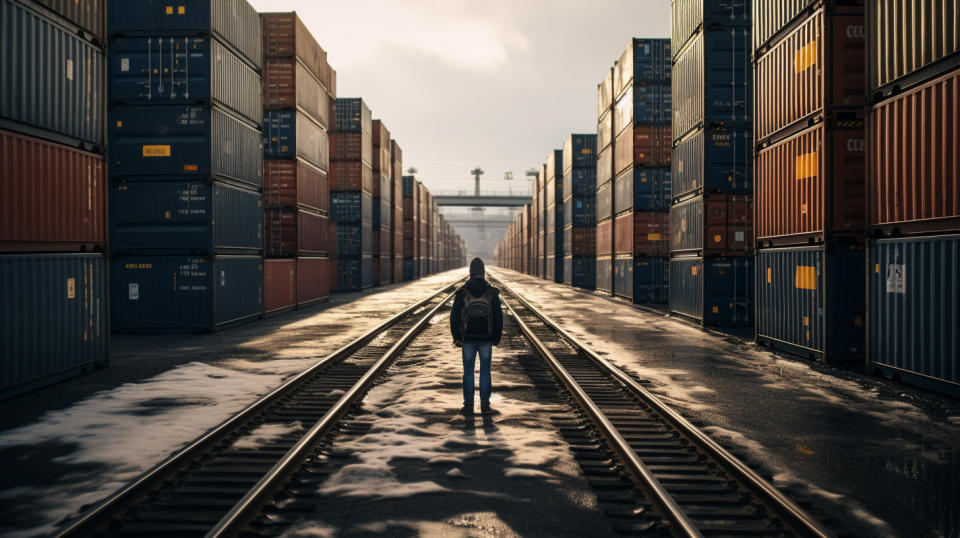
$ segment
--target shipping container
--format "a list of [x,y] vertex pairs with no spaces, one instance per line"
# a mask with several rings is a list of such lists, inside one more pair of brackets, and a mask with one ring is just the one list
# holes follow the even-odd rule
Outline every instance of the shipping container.
[[217,256],[170,255],[166,256],[116,256],[111,260],[110,277],[112,330],[120,332],[210,332],[255,319],[263,314],[263,259],[258,256]]
[[[614,80],[615,70],[611,68],[603,80],[598,86],[598,102],[597,117],[602,118],[611,109],[614,98]],[[602,148],[606,146],[598,143],[598,148]],[[606,140],[609,144],[610,139]]]
[[[57,17],[62,18],[91,35],[82,36],[92,41],[95,45],[102,46],[105,40],[106,0],[32,0],[46,9]],[[49,16],[48,12],[44,14]]]
[[617,138],[613,147],[614,173],[616,175],[631,167],[650,166],[670,166],[672,146],[670,139],[671,135],[670,126],[658,126],[636,125],[623,131]]
[[562,190],[564,198],[563,201],[568,200],[571,196],[578,197],[595,197],[597,185],[596,180],[596,169],[587,167],[569,169],[563,173]]
[[669,214],[665,212],[648,212],[630,211],[619,216],[615,219],[614,230],[614,243],[615,253],[619,255],[629,254],[633,257],[640,256],[668,256],[670,249]]
[[[753,46],[754,50],[763,53],[774,43],[782,39],[784,35],[793,29],[798,18],[802,15],[808,15],[820,2],[816,0],[770,0],[762,2],[753,1],[752,20]],[[832,4],[838,4],[841,2],[828,2]]]
[[327,62],[327,55],[295,12],[285,13],[261,13],[262,35],[262,45],[264,57],[271,59],[296,59],[308,69],[311,75],[319,81],[326,93],[336,98],[334,73]]
[[577,168],[596,171],[597,134],[571,134],[564,143],[563,154],[563,172]]
[[657,82],[666,81],[668,87],[671,76],[671,48],[669,39],[656,39],[634,38],[614,66],[614,95],[620,97],[633,86],[640,86],[646,82]]
[[868,122],[868,160],[869,221],[876,234],[909,234],[960,230],[960,165],[957,160],[960,153],[960,70],[878,104],[871,110]]
[[269,315],[291,310],[297,306],[297,259],[270,259],[264,261],[263,275],[264,279],[264,313]]
[[304,65],[295,59],[268,59],[265,64],[262,76],[263,94],[263,108],[268,109],[297,109],[308,115],[325,130],[329,130],[330,123],[329,112],[329,97],[321,82],[314,77]]
[[[616,179],[614,190],[615,205],[614,214],[618,214],[631,209],[639,211],[667,211],[670,205],[671,185],[671,170],[667,167],[633,167],[621,173]],[[599,217],[599,190],[598,192],[598,219]]]
[[866,224],[866,188],[864,180],[866,172],[864,130],[861,122],[859,128],[841,128],[825,124],[818,125],[759,151],[755,163],[756,234],[758,243],[766,246],[822,242],[835,237],[864,237]]
[[403,264],[402,279],[405,281],[411,281],[418,278],[416,270],[416,260],[407,257],[403,259]]
[[336,223],[336,227],[337,257],[349,257],[372,256],[373,252],[373,231],[372,227],[369,223],[359,224],[346,224]]
[[0,292],[4,322],[0,328],[0,399],[6,398],[106,365],[108,361],[107,294],[106,287],[107,277],[104,257],[100,254],[32,254],[28,255],[0,255]]
[[113,38],[109,46],[109,69],[108,92],[110,105],[195,105],[199,103],[214,103],[238,115],[257,126],[261,124],[263,117],[260,74],[214,38],[186,36],[172,37],[162,36]]
[[729,27],[746,28],[748,35],[750,26],[750,0],[671,0],[671,47],[674,58],[681,53],[693,35],[705,28]]
[[2,30],[3,38],[0,42],[0,65],[3,71],[2,90],[0,94],[0,128],[14,131],[98,153],[103,151],[104,87],[106,76],[105,61],[102,50],[64,26],[54,22],[22,4],[9,0],[0,0]]
[[955,0],[938,0],[920,5],[902,0],[872,0],[867,3],[867,42],[869,47],[867,63],[868,92],[874,101],[884,99],[960,67],[960,4]]
[[669,298],[669,259],[662,257],[637,257],[620,255],[614,260],[613,281],[613,294],[628,299],[637,304],[658,305],[667,303]]
[[328,300],[330,291],[330,260],[326,257],[297,257],[297,306],[302,307]]
[[[596,225],[596,254],[599,256],[608,256],[613,254],[613,247],[614,243],[613,234],[613,218],[608,218]],[[612,270],[612,262],[605,267]],[[601,286],[598,283],[598,288]]]
[[612,180],[614,163],[613,164],[614,149],[611,144],[598,152],[596,176],[596,185],[602,185],[608,183]]
[[106,242],[106,187],[103,157],[64,146],[0,130],[0,205],[0,251],[12,252],[41,251],[84,251],[103,250]]
[[864,272],[865,256],[863,244],[761,249],[756,258],[756,328],[758,342],[807,358],[833,362],[838,361],[863,360],[865,347],[866,287]]
[[352,224],[366,223],[368,225],[372,225],[373,221],[373,198],[368,193],[362,192],[333,192],[331,195],[331,219],[337,223]]
[[596,279],[596,272],[595,257],[566,256],[564,259],[564,282],[570,285],[590,290],[595,289]]
[[704,193],[748,194],[752,192],[753,184],[752,158],[753,150],[750,128],[746,127],[732,129],[717,127],[697,131],[687,138],[675,143],[671,164],[671,197],[675,200]]
[[714,194],[696,197],[672,206],[670,210],[670,253],[703,256],[727,256],[750,255],[753,250],[753,231],[752,227],[753,211],[751,196]]
[[614,256],[608,253],[604,254],[598,250],[598,255],[596,259],[595,289],[612,295],[614,292],[613,275],[614,267]]
[[285,110],[264,110],[263,137],[263,153],[265,158],[302,158],[322,170],[329,170],[330,156],[328,135],[322,126],[317,123],[309,116],[301,112]]
[[612,132],[618,134],[632,124],[667,124],[667,137],[670,133],[672,92],[669,77],[661,83],[655,82],[644,83],[630,86],[617,102],[613,111],[612,120]]
[[108,11],[108,31],[111,36],[160,36],[167,37],[211,34],[218,37],[256,69],[260,68],[262,61],[261,22],[259,13],[245,0],[178,0],[176,5],[160,0],[142,0],[135,2],[111,2]]
[[596,202],[595,198],[579,197],[574,197],[568,199],[564,206],[564,226],[573,226],[580,227],[595,226],[597,221]]
[[608,182],[597,187],[595,206],[596,204],[596,218],[598,222],[606,220],[613,216],[613,183],[608,181]]
[[[336,131],[346,133],[367,133],[372,135],[372,115],[370,110],[361,98],[338,98],[336,108]],[[372,156],[366,158],[372,160]]]
[[356,160],[339,160],[331,163],[330,176],[330,190],[336,192],[349,192],[362,191],[368,194],[372,193],[373,177],[372,168],[366,163]]
[[110,176],[115,179],[159,181],[182,181],[194,178],[210,178],[247,185],[260,189],[263,181],[263,143],[260,131],[218,107],[188,106],[119,106],[111,109],[109,126],[110,164]]
[[905,381],[960,397],[960,270],[960,235],[942,235],[930,237],[884,239],[873,242],[870,251],[869,346],[870,362],[873,367]]
[[563,231],[563,252],[576,257],[595,256],[597,252],[597,226],[567,226]]
[[703,325],[718,326],[752,326],[754,314],[753,297],[754,293],[753,266],[754,260],[750,257],[721,258],[705,259],[698,257],[670,258],[669,280],[670,306],[671,313]]
[[263,205],[260,193],[218,182],[191,181],[173,182],[133,182],[113,181],[110,190],[110,245],[113,252],[129,253],[228,254],[259,254],[263,248]]
[[327,173],[315,167],[303,159],[266,159],[264,163],[264,205],[268,207],[297,207],[314,211],[328,215],[330,207],[330,192]]
[[284,208],[269,208],[264,211],[264,254],[273,257],[290,257],[298,255],[308,255],[315,256],[328,254],[329,246],[329,222],[328,217],[304,210]]
[[373,258],[368,256],[360,258],[339,258],[333,263],[336,267],[337,281],[337,290],[342,292],[349,291],[358,291],[369,288],[373,286]]

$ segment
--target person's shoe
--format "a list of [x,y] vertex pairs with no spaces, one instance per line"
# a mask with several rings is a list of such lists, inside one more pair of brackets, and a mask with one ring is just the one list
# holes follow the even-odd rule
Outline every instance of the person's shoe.
[[473,415],[474,413],[473,406],[471,405],[464,405],[460,410],[460,414],[467,415]]
[[481,404],[481,413],[484,414],[495,414],[496,412],[488,403],[486,404]]

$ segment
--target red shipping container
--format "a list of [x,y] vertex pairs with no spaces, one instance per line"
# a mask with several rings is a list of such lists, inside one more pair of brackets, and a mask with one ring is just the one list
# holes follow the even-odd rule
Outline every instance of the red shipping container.
[[265,259],[264,264],[264,311],[267,315],[293,309],[297,303],[297,261],[293,259]]
[[[597,227],[589,226],[591,227],[572,227],[572,233],[571,250],[570,255],[575,256],[595,256],[597,247]],[[525,241],[524,246],[527,246]]]
[[373,273],[372,280],[373,286],[379,286],[381,281],[381,269],[382,265],[381,262],[381,257],[375,255],[372,259],[373,269]]
[[335,97],[335,90],[334,74],[327,62],[327,54],[320,46],[304,24],[294,12],[288,13],[261,13],[263,52],[265,58],[298,58],[323,85],[326,90]]
[[269,59],[265,62],[262,74],[263,96],[263,109],[299,109],[308,114],[325,129],[329,129],[329,105],[327,92],[318,80],[311,75],[303,64],[294,59]]
[[348,192],[361,190],[372,195],[373,177],[372,170],[368,164],[357,161],[337,161],[331,163],[329,182],[331,192]]
[[960,101],[960,71],[956,71],[913,90],[874,106],[870,114],[868,124],[869,163],[868,178],[870,222],[877,232],[923,233],[960,230]]
[[386,257],[390,256],[392,248],[391,240],[393,236],[392,229],[388,227],[381,227],[379,232],[380,238],[380,248],[379,255]]
[[350,132],[343,132],[333,131],[329,137],[331,161],[361,161],[372,169],[372,155],[373,149],[372,134],[365,132],[358,133]]
[[665,256],[669,254],[669,214],[664,212],[637,212],[631,211],[617,217],[615,225],[615,245],[617,254],[631,254],[635,256]]
[[106,185],[102,157],[60,145],[0,130],[0,204],[0,251],[79,251],[102,250],[106,240]]
[[756,61],[754,73],[755,79],[755,136],[757,141],[763,141],[790,126],[795,126],[792,132],[808,127],[820,118],[843,119],[836,113],[843,112],[853,120],[861,117],[864,103],[864,63],[865,51],[863,6],[833,6],[826,16],[822,7]]
[[327,223],[328,233],[328,241],[327,256],[332,259],[338,257],[337,240],[337,223],[329,219]]
[[[297,262],[297,306],[304,306],[329,299],[331,268],[330,260],[325,257],[298,257]],[[334,280],[337,273],[332,272]]]
[[408,258],[415,258],[415,250],[414,245],[415,243],[413,239],[403,239],[403,257]]
[[596,254],[602,256],[612,254],[613,248],[613,231],[612,227],[613,223],[613,219],[607,219],[597,224],[596,230],[596,242],[597,240]]
[[374,148],[372,159],[372,167],[375,173],[379,173],[389,178],[392,171],[392,165],[390,135],[389,131],[383,124],[381,120],[373,120],[373,126],[372,141]]
[[864,132],[861,128],[837,129],[821,124],[760,151],[755,160],[756,237],[758,242],[765,245],[807,244],[810,240],[825,241],[827,236],[863,237],[866,225],[865,150]]
[[328,217],[301,210],[271,208],[264,211],[265,238],[264,243],[264,251],[266,256],[293,256],[299,254],[327,254],[329,246],[328,223]]
[[751,196],[724,194],[710,194],[696,197],[674,205],[670,209],[669,231],[671,253],[678,253],[707,256],[739,256],[752,254],[753,248],[753,204]]
[[264,206],[269,207],[298,207],[312,210],[327,214],[329,210],[330,199],[327,173],[313,166],[302,159],[293,160],[265,159],[264,164]]
[[664,166],[670,164],[672,151],[671,126],[659,126],[635,125],[618,135],[613,149],[614,171],[614,176],[632,166]]

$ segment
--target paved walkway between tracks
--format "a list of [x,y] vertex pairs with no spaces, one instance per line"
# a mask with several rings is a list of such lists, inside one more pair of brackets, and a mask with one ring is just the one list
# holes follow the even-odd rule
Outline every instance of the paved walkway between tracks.
[[960,534],[960,428],[960,403],[885,380],[769,352],[744,339],[709,333],[654,312],[643,311],[618,300],[510,271],[491,268],[491,273],[505,277],[509,285],[575,336],[624,369],[649,382],[650,388],[727,448],[762,468],[782,490],[813,501],[817,512],[837,515],[833,523],[858,536],[907,535],[943,536]]

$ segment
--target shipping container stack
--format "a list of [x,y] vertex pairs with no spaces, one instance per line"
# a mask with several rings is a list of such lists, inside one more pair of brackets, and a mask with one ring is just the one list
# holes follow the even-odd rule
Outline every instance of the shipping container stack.
[[104,253],[107,244],[106,187],[104,156],[105,70],[103,12],[101,3],[86,11],[65,8],[62,2],[33,2],[0,1],[5,32],[17,37],[1,41],[0,52],[4,93],[0,103],[0,203],[4,212],[0,222],[0,291],[4,323],[0,331],[0,400],[108,364],[107,266]]
[[598,218],[604,219],[597,229],[598,255],[613,253],[597,260],[597,280],[604,283],[604,289],[639,304],[666,304],[669,292],[669,229],[671,138],[671,59],[669,39],[644,39],[634,38],[599,89],[601,106],[609,101],[609,108],[602,111],[598,123],[598,141],[602,137],[607,146],[598,159],[598,177],[608,181],[597,188]]
[[591,290],[595,288],[597,232],[596,196],[597,192],[597,134],[572,134],[566,140],[563,149],[563,218],[564,283]]
[[543,223],[543,209],[544,205],[543,198],[543,185],[545,181],[545,172],[542,165],[532,180],[532,207],[531,222],[532,228],[531,232],[532,244],[531,248],[532,256],[532,263],[531,274],[536,277],[543,278],[543,252],[544,248]]
[[419,186],[419,181],[412,175],[402,176],[403,214],[403,260],[402,281],[410,281],[419,278],[419,265],[417,259],[419,248],[419,224],[417,216]]
[[545,166],[545,199],[546,203],[545,216],[546,279],[558,283],[564,282],[564,266],[563,233],[564,223],[563,200],[563,150],[553,150],[548,156]]
[[263,162],[261,80],[262,49],[260,16],[248,3],[241,1],[167,5],[157,2],[111,2],[108,11],[109,44],[108,133],[110,164],[111,317],[113,330],[135,332],[211,331],[260,317],[263,313]]
[[426,188],[419,180],[417,183],[417,198],[418,246],[417,254],[418,278],[429,276],[428,264],[429,256],[429,248],[427,239],[429,230],[429,215],[428,211],[429,203],[429,196]]
[[404,280],[403,273],[404,207],[404,193],[402,167],[402,150],[396,140],[391,140],[391,160],[392,164],[391,177],[392,223],[391,246],[391,282],[400,282]]
[[753,155],[750,4],[745,0],[722,2],[705,2],[697,0],[672,0],[672,133],[670,233],[669,307],[672,314],[703,325],[752,326],[753,320],[752,194],[752,159]]
[[325,52],[295,13],[266,13],[261,15],[263,52],[264,201],[264,312],[271,314],[328,300],[330,283],[329,240],[329,152],[330,100],[335,93],[332,83],[332,73]]
[[373,285],[384,285],[390,283],[390,275],[392,266],[391,249],[392,227],[392,211],[391,196],[392,190],[391,177],[393,166],[389,131],[381,120],[373,120],[373,179],[372,183],[373,207]]
[[330,192],[331,202],[331,244],[335,233],[335,252],[331,257],[331,281],[336,283],[332,291],[356,291],[374,286],[374,275],[373,182],[373,122],[370,110],[361,98],[337,98],[335,104],[335,128],[331,136]]
[[960,397],[960,190],[960,130],[960,41],[957,24],[960,8],[956,2],[935,2],[923,11],[906,2],[867,1],[867,187],[869,233],[868,355],[871,365],[886,375]]
[[863,360],[865,341],[865,261],[864,238],[866,218],[864,139],[864,2],[825,2],[814,9],[786,8],[783,2],[754,2],[754,112],[755,156],[756,334],[758,342],[801,356],[828,361]]
[[439,210],[434,196],[430,194],[429,210],[430,220],[430,231],[429,235],[430,247],[430,274],[435,274],[439,272],[440,240],[439,241],[440,219]]

